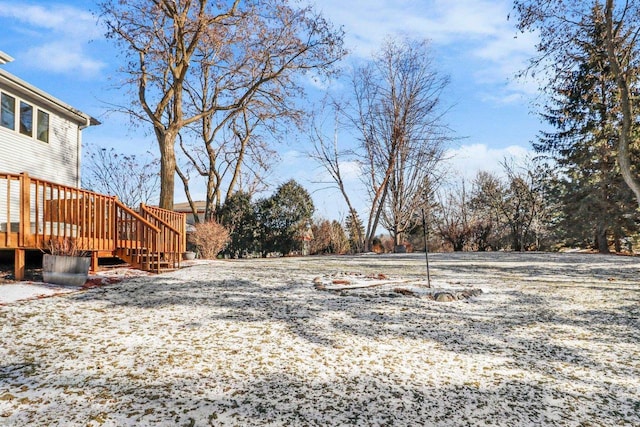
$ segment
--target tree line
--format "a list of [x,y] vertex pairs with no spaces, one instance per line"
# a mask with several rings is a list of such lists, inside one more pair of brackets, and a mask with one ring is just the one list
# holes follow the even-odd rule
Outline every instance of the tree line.
[[[369,61],[355,63],[345,72],[336,66],[346,58],[342,29],[336,29],[311,6],[303,6],[284,0],[211,2],[204,0],[134,0],[127,2],[105,1],[100,4],[102,22],[123,55],[121,71],[131,102],[118,108],[153,131],[159,148],[159,206],[171,209],[176,176],[182,185],[198,222],[217,220],[230,231],[229,255],[240,256],[243,250],[261,254],[291,251],[300,233],[312,232],[317,238],[313,252],[360,252],[383,248],[421,247],[419,236],[430,235],[430,245],[448,250],[553,249],[563,246],[591,247],[603,252],[630,246],[637,234],[640,187],[638,179],[638,35],[640,31],[640,7],[633,1],[515,0],[513,12],[519,30],[538,34],[537,53],[520,76],[535,76],[541,82],[540,117],[549,126],[532,145],[537,156],[524,165],[505,159],[500,172],[481,172],[469,182],[455,181],[443,167],[446,149],[457,139],[445,119],[449,106],[442,101],[449,79],[440,72],[427,40],[388,37]],[[310,157],[322,167],[347,206],[348,215],[341,223],[311,219],[312,207],[301,218],[287,198],[307,192],[296,183],[283,184],[272,197],[252,200],[268,187],[267,175],[276,158],[274,142],[293,128],[311,143]],[[340,81],[340,92],[328,90],[321,108],[309,108],[304,84],[308,77]],[[343,173],[347,164],[357,166],[369,205],[361,220]],[[206,212],[200,218],[191,194],[204,184]],[[145,173],[137,173],[136,200],[150,193]],[[99,149],[93,152],[93,169],[111,160]],[[382,245],[383,228],[392,240]],[[135,163],[135,158],[124,156],[121,160]],[[421,227],[424,214],[428,229]],[[100,177],[91,186],[100,187]]]

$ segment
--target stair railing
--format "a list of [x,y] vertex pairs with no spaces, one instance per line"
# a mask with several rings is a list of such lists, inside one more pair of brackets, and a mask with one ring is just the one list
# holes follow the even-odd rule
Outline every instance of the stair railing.
[[143,216],[116,199],[116,250],[118,254],[131,264],[140,267],[145,270],[159,272],[160,270],[160,254],[159,250],[161,229],[149,221]]
[[140,207],[140,214],[144,217],[146,221],[154,225],[160,230],[158,252],[162,261],[170,268],[178,268],[182,255],[185,250],[185,246],[183,245],[184,233],[180,231],[180,223],[184,221],[183,214],[178,213],[155,207],[151,207],[141,204]]

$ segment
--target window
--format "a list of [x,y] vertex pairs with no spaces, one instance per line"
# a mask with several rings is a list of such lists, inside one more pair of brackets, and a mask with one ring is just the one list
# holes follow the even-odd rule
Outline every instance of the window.
[[30,105],[20,100],[20,133],[32,137],[33,135],[33,107]]
[[2,92],[0,99],[0,126],[13,130],[15,130],[15,98],[12,97]]
[[[12,130],[17,130],[22,134],[46,143],[49,143],[50,114],[44,111],[37,109],[32,105],[6,93],[0,93],[0,126]],[[19,104],[19,110],[16,109]],[[15,128],[18,123],[18,129]]]
[[49,114],[43,111],[38,110],[37,115],[37,139],[43,142],[49,143],[48,133],[49,135]]

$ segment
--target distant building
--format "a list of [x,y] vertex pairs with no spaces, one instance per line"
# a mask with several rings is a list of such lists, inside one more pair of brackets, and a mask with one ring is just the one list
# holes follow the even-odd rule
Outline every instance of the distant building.
[[[67,186],[80,187],[82,130],[90,126],[100,124],[97,120],[61,101],[4,70],[0,67],[0,172],[17,174],[25,172],[34,177]],[[0,51],[0,66],[14,60],[9,55]]]
[[[184,202],[180,203],[175,203],[173,209],[175,212],[184,213],[186,214],[186,221],[188,225],[195,225],[195,220],[194,215],[189,202]],[[205,212],[206,202],[204,201],[195,201],[194,204],[199,217],[201,221],[203,221]]]

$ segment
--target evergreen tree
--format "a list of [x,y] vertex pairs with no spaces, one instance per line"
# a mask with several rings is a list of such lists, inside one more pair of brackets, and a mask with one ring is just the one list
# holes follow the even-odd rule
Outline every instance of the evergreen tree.
[[364,227],[362,221],[357,213],[354,212],[354,214],[349,214],[346,218],[345,223],[345,227],[347,234],[350,248],[351,252],[356,253],[361,253],[364,249],[364,243],[363,239],[364,233]]
[[255,206],[257,222],[257,234],[259,249],[263,257],[272,252],[278,252],[284,255],[301,246],[301,233],[310,223],[315,209],[310,194],[299,184],[294,180],[290,180],[279,187],[272,197],[258,201]]
[[585,19],[583,24],[586,31],[577,37],[575,55],[575,66],[561,71],[550,88],[552,99],[543,116],[546,121],[554,127],[554,131],[543,133],[534,147],[537,152],[546,154],[555,160],[560,172],[552,184],[562,214],[558,225],[560,233],[566,244],[593,245],[602,253],[609,252],[609,240],[612,236],[616,242],[621,237],[637,230],[635,224],[626,214],[633,212],[634,206],[633,194],[625,184],[616,160],[617,155],[618,119],[620,108],[616,83],[608,64],[605,40],[605,30],[602,6],[597,3],[593,7],[591,16]]
[[217,213],[218,222],[222,224],[230,233],[230,241],[223,252],[234,258],[243,257],[254,250],[255,240],[256,219],[253,205],[249,194],[244,192],[237,192],[228,197],[225,203]]

